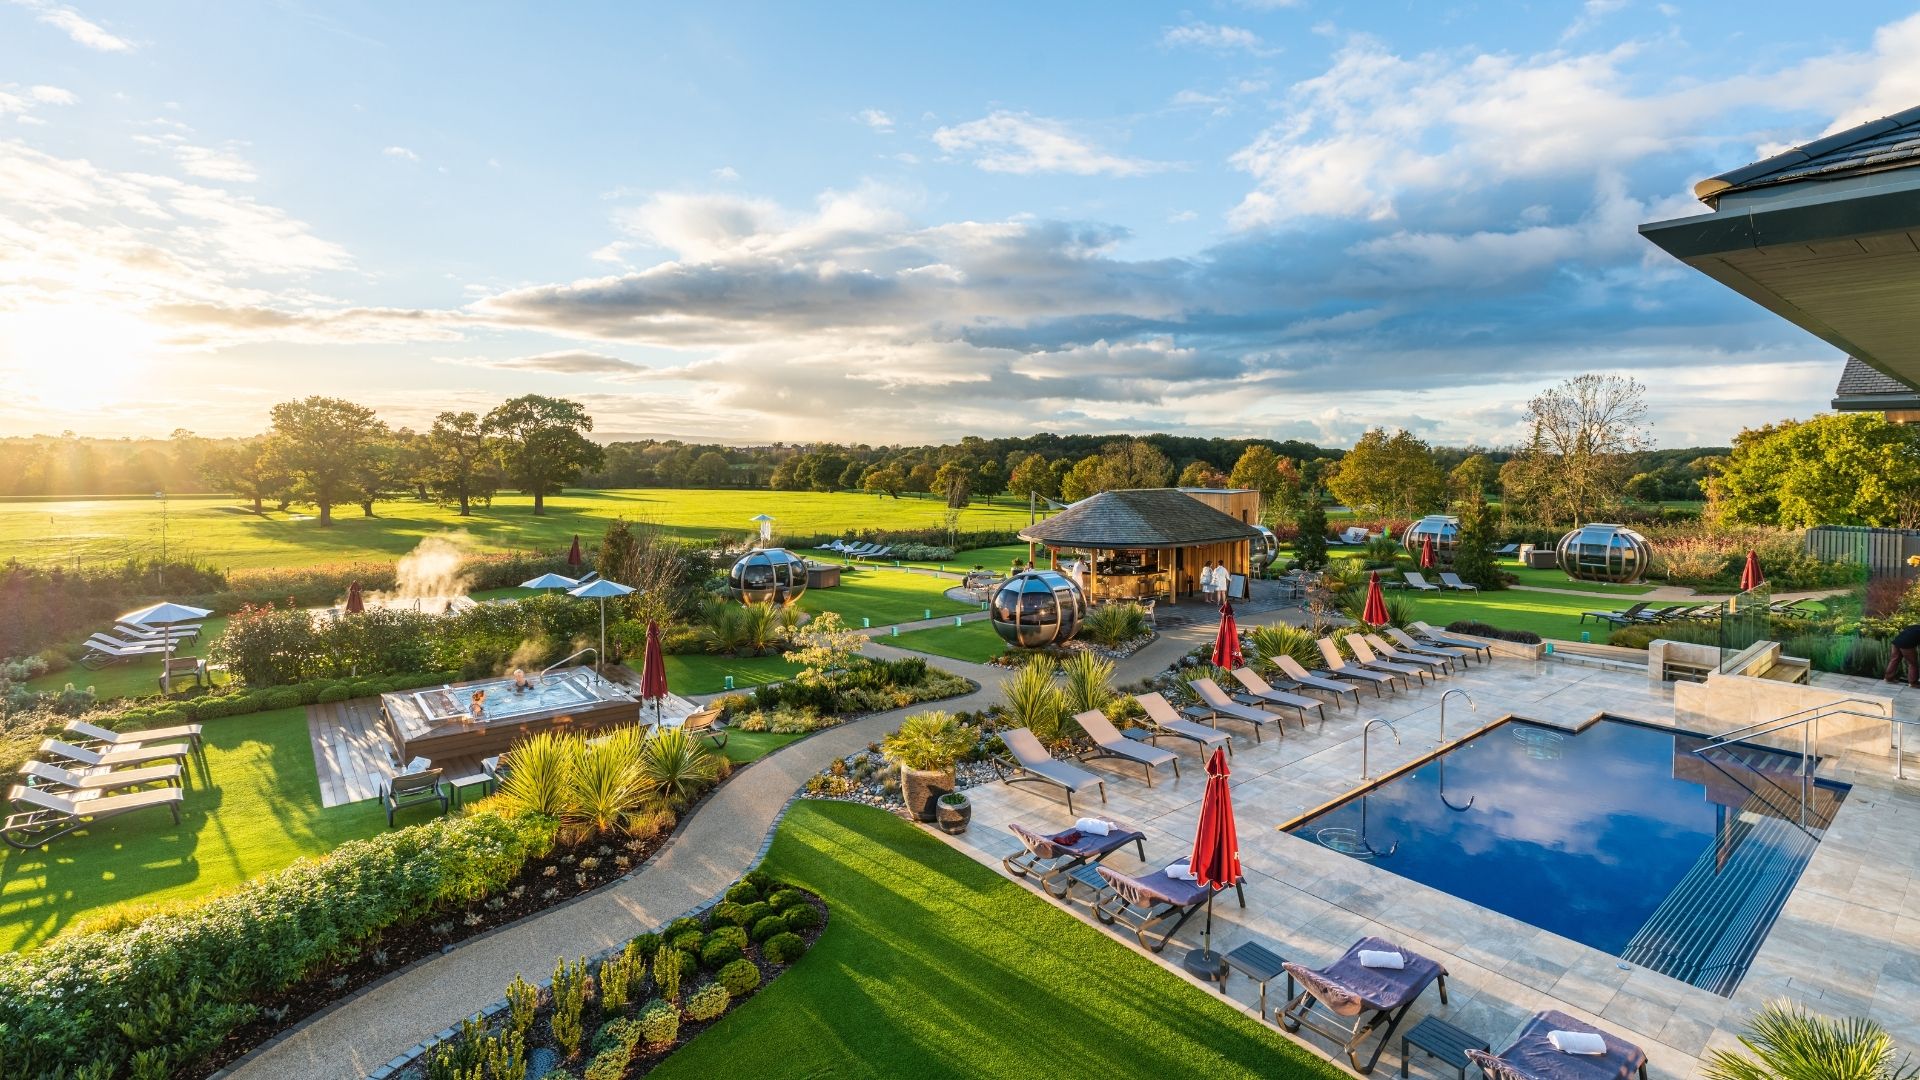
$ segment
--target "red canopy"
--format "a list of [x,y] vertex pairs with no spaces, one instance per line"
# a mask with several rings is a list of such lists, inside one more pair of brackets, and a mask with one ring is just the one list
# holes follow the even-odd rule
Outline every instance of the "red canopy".
[[1231,604],[1223,602],[1219,610],[1222,617],[1212,655],[1212,662],[1218,667],[1230,669],[1240,667],[1244,661],[1239,641],[1238,631]]
[[1235,823],[1228,781],[1230,770],[1224,750],[1216,749],[1206,764],[1207,778],[1201,805],[1195,842],[1189,865],[1198,884],[1217,890],[1235,885],[1242,876]]
[[659,704],[669,692],[663,657],[660,629],[656,621],[649,619],[644,649],[641,680],[641,697],[643,701],[656,701],[656,717],[659,711]]
[[1745,563],[1740,580],[1740,590],[1744,592],[1755,588],[1764,583],[1765,580],[1755,551],[1751,548],[1747,554]]
[[1433,541],[1431,534],[1423,534],[1421,541],[1421,547],[1419,559],[1419,564],[1422,569],[1432,569],[1435,564]]
[[1378,572],[1370,572],[1368,590],[1362,615],[1362,621],[1373,626],[1385,626],[1389,620]]
[[578,569],[584,562],[578,535],[574,534],[571,547],[566,560],[569,567]]
[[361,613],[364,609],[364,604],[361,585],[358,581],[351,583],[344,607],[345,613]]

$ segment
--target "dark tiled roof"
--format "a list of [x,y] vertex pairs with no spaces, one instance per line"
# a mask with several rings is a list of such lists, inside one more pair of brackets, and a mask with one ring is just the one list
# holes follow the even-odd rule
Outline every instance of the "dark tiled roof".
[[1020,531],[1019,538],[1059,547],[1090,548],[1160,548],[1248,540],[1258,535],[1255,529],[1174,488],[1106,491],[1083,499],[1057,514]]
[[1848,357],[1840,380],[1835,391],[1836,397],[1850,397],[1866,395],[1898,394],[1912,396],[1917,392],[1914,388],[1869,366],[1856,358]]
[[1695,184],[1694,195],[1711,206],[1724,193],[1811,179],[1823,179],[1920,165],[1920,106],[1887,117],[1850,128]]

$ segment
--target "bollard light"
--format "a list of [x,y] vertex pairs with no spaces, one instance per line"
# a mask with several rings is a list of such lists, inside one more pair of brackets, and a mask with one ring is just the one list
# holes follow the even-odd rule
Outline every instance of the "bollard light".
[[723,689],[728,690],[733,690],[735,686],[734,676],[730,675],[726,675],[723,679]]
[[953,621],[953,625],[956,627],[960,627],[964,624],[961,616],[955,615]]
[[931,619],[931,612],[930,608],[928,608],[923,610],[923,619]]
[[871,628],[870,617],[862,617],[862,628]]
[[891,636],[895,637],[899,637],[899,629],[898,625],[893,625],[891,628]]

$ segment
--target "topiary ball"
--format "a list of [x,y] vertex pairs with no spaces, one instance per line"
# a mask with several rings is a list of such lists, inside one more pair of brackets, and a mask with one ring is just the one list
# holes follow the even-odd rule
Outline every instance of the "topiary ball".
[[663,932],[663,936],[670,942],[677,935],[689,930],[698,931],[704,929],[700,921],[690,917],[682,917],[675,920],[668,925]]
[[744,906],[740,913],[741,918],[737,925],[750,928],[766,917],[774,913],[770,905],[763,902],[756,902]]
[[796,934],[789,932],[783,932],[773,936],[762,944],[762,952],[769,962],[784,966],[792,963],[808,950],[805,941]]
[[741,946],[717,938],[707,942],[701,952],[701,966],[709,970],[716,970],[742,957],[744,952]]
[[747,931],[744,927],[736,925],[717,926],[708,933],[707,939],[708,945],[717,942],[726,942],[744,949],[750,940]]
[[783,916],[769,915],[755,923],[750,933],[750,938],[753,942],[762,943],[779,934],[787,931],[787,927]]
[[704,935],[702,931],[697,929],[687,929],[670,934],[667,940],[669,945],[673,948],[692,953],[699,953],[704,943]]
[[756,869],[742,876],[742,881],[752,885],[761,891],[762,895],[774,888],[778,883],[771,875],[764,871]]
[[661,999],[652,999],[638,1016],[643,1035],[643,1040],[648,1047],[658,1049],[671,1045],[677,1037],[680,1019],[679,1009]]
[[783,911],[797,904],[805,903],[805,897],[798,889],[784,888],[773,893],[767,897],[768,904],[777,911]]
[[809,930],[819,926],[822,920],[819,911],[810,904],[801,904],[793,907],[784,912],[781,917],[789,929],[798,932]]
[[651,958],[658,949],[660,942],[660,935],[651,932],[640,934],[631,939],[630,945],[643,957]]
[[724,1013],[731,1001],[731,993],[726,987],[716,982],[706,984],[688,996],[683,1011],[689,1020],[702,1021],[714,1019]]
[[734,998],[742,997],[756,988],[761,983],[761,974],[759,968],[750,960],[743,958],[732,962],[721,968],[715,975],[715,982],[727,988]]
[[725,899],[736,904],[750,904],[763,898],[757,886],[742,880],[730,887],[725,894]]
[[711,912],[711,917],[716,928],[737,927],[741,925],[745,902],[722,901],[714,906]]

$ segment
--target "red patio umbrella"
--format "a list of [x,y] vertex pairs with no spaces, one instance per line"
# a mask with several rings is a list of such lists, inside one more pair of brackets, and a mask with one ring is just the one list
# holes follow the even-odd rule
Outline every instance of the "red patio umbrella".
[[1431,534],[1422,535],[1419,564],[1422,569],[1432,569],[1435,564],[1433,541]]
[[572,540],[572,544],[566,560],[570,568],[578,569],[584,562],[578,535],[576,533]]
[[664,698],[669,692],[664,665],[660,629],[656,621],[649,619],[644,649],[641,682],[641,696],[643,703],[650,700],[655,703],[657,726]]
[[1238,885],[1242,876],[1235,823],[1228,781],[1230,771],[1224,750],[1216,749],[1206,765],[1207,780],[1203,795],[1194,846],[1188,865],[1197,884],[1209,890],[1207,916],[1202,949],[1190,951],[1183,964],[1189,971],[1207,978],[1224,979],[1226,966],[1224,959],[1210,949],[1212,897],[1215,892]]
[[344,607],[345,613],[361,613],[364,609],[364,604],[361,585],[358,581],[351,583]]
[[1230,669],[1241,667],[1243,659],[1236,622],[1231,604],[1223,602],[1220,608],[1221,619],[1211,658],[1215,666]]
[[1765,580],[1755,551],[1751,548],[1747,554],[1745,563],[1740,580],[1740,588],[1742,592],[1748,591],[1762,585]]
[[1384,600],[1383,592],[1377,571],[1370,573],[1368,590],[1362,615],[1362,621],[1373,626],[1384,626],[1390,621]]

